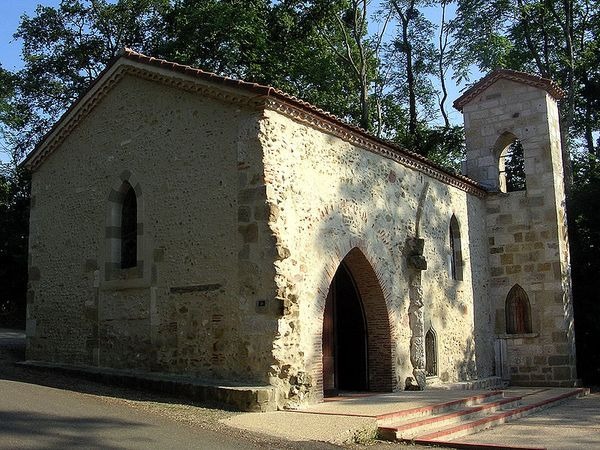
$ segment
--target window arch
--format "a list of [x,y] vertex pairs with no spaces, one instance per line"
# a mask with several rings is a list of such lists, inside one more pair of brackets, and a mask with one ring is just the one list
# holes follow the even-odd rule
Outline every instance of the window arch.
[[435,330],[431,327],[427,332],[425,336],[425,370],[427,376],[438,376],[437,357],[437,338]]
[[515,284],[508,293],[505,306],[506,320],[506,330],[507,334],[523,334],[532,332],[530,303],[527,295],[523,288],[517,284]]
[[105,252],[104,277],[105,281],[142,279],[147,273],[147,267],[144,263],[143,253],[143,208],[144,204],[141,186],[130,171],[124,170],[120,175],[118,184],[115,183],[109,193],[108,198],[105,233]]
[[515,136],[511,133],[507,132],[500,136],[495,146],[495,152],[498,157],[498,189],[502,192],[511,192],[526,190],[526,178],[524,164],[524,155],[522,142]]
[[460,229],[458,221],[455,215],[453,214],[450,220],[449,231],[450,255],[449,261],[450,265],[449,270],[451,279],[456,280],[463,280],[462,248],[461,243]]
[[135,192],[133,188],[129,182],[124,181],[121,190],[123,197],[121,206],[120,241],[120,265],[121,269],[131,268],[137,266],[137,200]]

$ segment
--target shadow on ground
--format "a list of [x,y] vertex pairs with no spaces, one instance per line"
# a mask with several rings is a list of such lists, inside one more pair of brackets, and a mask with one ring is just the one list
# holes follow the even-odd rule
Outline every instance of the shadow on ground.
[[[132,408],[141,409],[142,414],[151,415],[160,420],[172,420],[183,426],[182,432],[196,433],[204,430],[217,436],[223,436],[223,442],[215,442],[219,448],[243,448],[288,449],[297,450],[304,449],[331,450],[340,446],[322,442],[312,442],[288,441],[270,436],[227,427],[220,420],[238,414],[219,405],[191,401],[158,393],[108,385],[55,371],[19,366],[14,363],[25,360],[25,341],[23,331],[0,329],[0,380],[22,383],[109,398],[109,404],[122,405],[127,402]],[[152,432],[152,426],[142,422],[116,419],[112,417],[92,417],[88,413],[70,417],[56,405],[57,412],[50,414],[37,410],[29,405],[28,412],[25,407],[3,407],[0,396],[0,444],[0,448],[13,448],[12,444],[20,445],[26,442],[43,443],[43,448],[116,448],[107,444],[112,438],[121,435],[130,436],[135,441],[128,441],[124,448],[141,448],[152,447],[152,443],[144,441],[146,435]],[[17,391],[0,393],[8,396],[12,395],[12,403],[21,404]]]
[[[120,429],[131,431],[132,427],[142,428],[147,425],[121,420],[82,417],[76,418],[67,416],[33,413],[25,411],[14,410],[12,411],[0,411],[0,435],[7,439],[7,436],[25,436],[30,440],[42,441],[50,448],[70,448],[74,447],[95,448],[101,448],[104,444],[96,435],[99,431],[118,433]],[[140,443],[145,441],[149,443],[153,440],[138,436],[136,440]],[[74,426],[78,432],[73,432]]]
[[137,401],[145,401],[198,406],[232,412],[236,411],[224,405],[207,402],[200,403],[183,398],[176,398],[158,393],[134,389],[130,387],[123,387],[105,384],[78,376],[67,375],[54,370],[19,366],[14,363],[25,361],[25,341],[22,330],[12,330],[0,329],[0,379],[22,382],[83,393]]

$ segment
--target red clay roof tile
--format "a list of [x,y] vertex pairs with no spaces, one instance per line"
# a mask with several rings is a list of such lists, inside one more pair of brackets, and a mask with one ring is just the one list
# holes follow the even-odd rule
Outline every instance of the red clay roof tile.
[[[66,118],[82,101],[86,94],[91,91],[118,60],[124,58],[147,65],[185,74],[205,81],[251,92],[268,97],[272,97],[290,105],[309,112],[333,123],[380,145],[387,147],[391,153],[402,155],[428,166],[435,171],[441,172],[464,183],[480,191],[485,190],[479,183],[465,176],[456,174],[418,154],[400,147],[395,143],[379,138],[356,126],[349,124],[337,116],[296,97],[273,87],[234,79],[196,68],[148,56],[125,47],[112,60],[88,89],[85,93],[80,96],[45,135],[36,147],[25,159],[22,164],[28,166],[38,159],[38,151],[54,132],[59,129]],[[42,154],[40,158],[46,158]]]

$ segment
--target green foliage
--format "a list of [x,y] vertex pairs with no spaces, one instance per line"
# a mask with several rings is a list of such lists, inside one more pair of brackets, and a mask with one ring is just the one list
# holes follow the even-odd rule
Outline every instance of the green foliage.
[[506,183],[506,188],[507,192],[521,191],[526,189],[526,178],[524,168],[524,153],[522,144],[520,140],[515,140],[508,148],[504,156]]
[[0,142],[4,146],[0,149],[0,153],[5,153],[14,161],[11,144],[14,140],[14,132],[24,126],[26,122],[26,115],[23,110],[14,105],[15,87],[19,79],[12,73],[5,70],[0,65]]
[[7,165],[0,165],[0,306],[0,325],[22,326],[24,322],[26,302],[28,242],[29,199],[29,175],[23,170]]
[[456,39],[453,51],[455,73],[458,79],[468,79],[470,68],[474,63],[483,73],[498,68],[507,68],[535,73],[555,81],[566,91],[566,96],[560,104],[563,125],[570,136],[563,142],[586,146],[589,153],[597,153],[592,134],[600,132],[600,121],[598,116],[597,89],[600,79],[599,67],[600,25],[600,0],[566,0],[559,2],[543,0],[457,0],[457,15],[452,24]]
[[9,114],[10,116],[10,109],[9,100],[14,94],[14,85],[15,79],[14,75],[2,68],[0,64],[0,122],[5,123],[8,119]]
[[572,267],[573,290],[574,298],[577,347],[579,376],[588,384],[600,384],[600,354],[597,350],[597,344],[600,339],[600,303],[597,299],[597,294],[600,290],[600,279],[597,274],[600,266],[600,209],[600,165],[595,155],[579,154],[574,158],[575,172],[575,181],[570,204],[569,214],[570,224],[569,231]]
[[402,133],[395,136],[394,141],[404,148],[409,149],[426,157],[435,163],[456,174],[459,174],[461,170],[461,163],[465,158],[464,132],[462,126],[444,127],[428,127],[420,122],[415,136],[408,133]]
[[458,174],[461,172],[461,164],[465,157],[465,152],[464,131],[462,126],[453,126],[449,128],[441,127],[437,127],[425,130],[425,135],[421,144],[424,149],[421,153],[426,155],[431,160],[452,172]]
[[66,109],[84,91],[122,47],[128,45],[150,52],[157,46],[161,35],[161,14],[169,0],[120,0],[114,4],[106,0],[62,0],[58,7],[37,6],[34,17],[23,16],[14,38],[23,39],[23,54],[24,68],[16,74],[15,94],[12,100],[13,107],[25,120],[15,140],[13,152],[18,160],[31,150],[49,128]]
[[[367,130],[371,130],[378,134],[382,127],[382,119],[377,108],[382,84],[379,69],[380,35],[369,33],[369,22],[368,7],[371,0],[317,0],[297,1],[292,0],[280,3],[274,10],[292,19],[292,37],[282,38],[276,31],[270,40],[283,43],[275,54],[275,60],[280,60],[283,55],[297,53],[285,62],[284,72],[292,67],[292,73],[300,74],[300,80],[306,80],[311,89],[304,98]],[[312,98],[318,98],[321,102],[312,102]]]
[[223,75],[263,82],[266,76],[265,71],[267,65],[263,59],[267,53],[269,42],[269,0],[234,0],[230,1],[208,0],[176,0],[164,15],[165,25],[164,41],[159,49],[161,55],[172,60],[198,67]]
[[[421,8],[427,6],[430,2],[419,0],[389,0],[386,5],[397,21],[396,34],[386,47],[386,66],[391,68],[392,78],[391,86],[400,103],[408,103],[408,132],[410,139],[419,142],[419,121],[426,119],[432,119],[435,102],[435,92],[430,78],[435,75],[436,50],[432,42],[434,26],[425,16]],[[421,152],[421,148],[416,146],[415,151]],[[419,118],[419,112],[424,116]]]

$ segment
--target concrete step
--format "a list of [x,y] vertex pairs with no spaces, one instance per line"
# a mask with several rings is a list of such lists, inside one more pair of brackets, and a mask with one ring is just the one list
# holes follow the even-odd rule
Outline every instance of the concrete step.
[[[440,445],[458,448],[468,448],[469,444],[459,443],[452,444],[452,440],[470,434],[507,422],[559,404],[570,399],[589,394],[589,389],[548,389],[544,388],[527,392],[521,397],[514,394],[520,391],[506,390],[506,399],[500,399],[493,397],[484,399],[477,406],[467,406],[468,398],[464,399],[463,405],[456,411],[445,413],[435,413],[429,418],[412,421],[404,421],[393,424],[388,423],[378,426],[380,437],[388,440],[405,441],[426,445]],[[429,410],[443,410],[444,406],[440,405],[429,405]],[[461,404],[460,400],[451,403]]]
[[497,399],[493,398],[479,404],[471,405],[466,405],[457,410],[435,414],[429,417],[414,421],[396,423],[392,425],[384,426],[379,426],[378,431],[381,438],[388,440],[412,440],[419,436],[444,428],[472,421],[503,409],[514,408],[520,404],[521,397],[510,397]]
[[484,402],[498,400],[503,398],[503,391],[491,391],[482,394],[465,397],[442,403],[438,403],[394,412],[380,415],[376,417],[378,424],[383,427],[389,425],[421,418],[443,413],[445,412],[459,410],[467,406],[478,405]]

